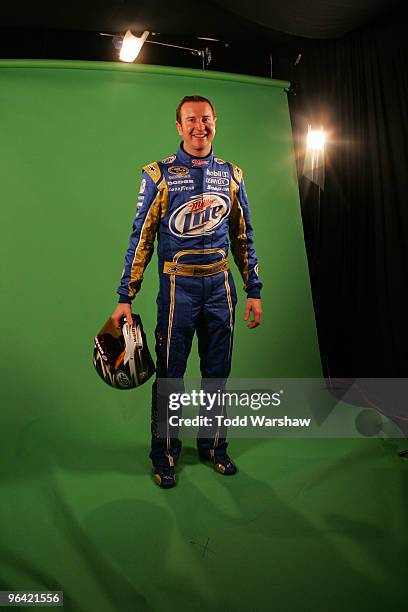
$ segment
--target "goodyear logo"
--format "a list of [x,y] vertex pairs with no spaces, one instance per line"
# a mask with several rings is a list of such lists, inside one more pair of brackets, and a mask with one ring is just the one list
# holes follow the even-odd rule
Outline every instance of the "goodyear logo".
[[189,173],[189,169],[187,167],[181,166],[171,166],[168,170],[169,173],[172,174],[179,176],[184,176],[188,174]]
[[229,198],[213,193],[204,193],[194,197],[175,210],[171,216],[169,222],[170,231],[175,235],[181,237],[193,237],[212,233],[222,222],[229,215]]
[[167,164],[169,164],[173,162],[176,158],[176,156],[174,155],[166,157],[162,161],[162,163]]

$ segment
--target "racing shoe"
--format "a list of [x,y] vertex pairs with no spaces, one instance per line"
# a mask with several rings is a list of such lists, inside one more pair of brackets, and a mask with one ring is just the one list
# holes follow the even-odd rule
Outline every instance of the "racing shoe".
[[167,489],[174,487],[176,483],[176,478],[174,466],[163,466],[159,465],[154,468],[154,479],[157,484],[162,488]]
[[220,473],[227,476],[233,475],[237,473],[237,468],[227,453],[225,453],[222,455],[212,456],[200,455],[201,459],[205,461],[212,461],[215,470]]

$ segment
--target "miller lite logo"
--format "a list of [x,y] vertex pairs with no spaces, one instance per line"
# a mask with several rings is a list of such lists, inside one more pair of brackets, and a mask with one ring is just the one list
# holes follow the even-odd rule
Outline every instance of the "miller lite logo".
[[196,196],[176,209],[170,217],[169,224],[170,231],[175,235],[181,237],[195,237],[200,235],[211,234],[223,221],[228,216],[230,209],[229,198],[218,194],[209,192]]

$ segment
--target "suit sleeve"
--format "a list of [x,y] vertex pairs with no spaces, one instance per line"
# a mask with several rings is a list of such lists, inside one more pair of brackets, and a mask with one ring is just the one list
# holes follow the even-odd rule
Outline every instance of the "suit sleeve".
[[160,173],[158,177],[151,172],[153,165],[144,168],[141,185],[138,197],[136,215],[134,220],[128,248],[125,257],[123,271],[117,292],[119,296],[119,302],[125,302],[130,303],[141,287],[144,272],[153,254],[155,237],[160,223],[164,192],[163,183],[159,185]]
[[233,176],[231,183],[231,208],[229,220],[229,234],[232,254],[240,272],[244,283],[244,289],[247,293],[248,298],[260,298],[260,294],[263,284],[258,276],[258,261],[254,245],[253,234],[253,228],[251,224],[251,219],[250,208],[243,178],[242,171],[239,167],[232,164]]

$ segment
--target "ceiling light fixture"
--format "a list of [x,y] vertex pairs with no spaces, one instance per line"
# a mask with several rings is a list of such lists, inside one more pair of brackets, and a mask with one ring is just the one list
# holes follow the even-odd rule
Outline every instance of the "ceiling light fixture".
[[146,30],[141,37],[136,37],[128,29],[125,35],[111,34],[99,32],[100,36],[108,36],[113,38],[112,42],[116,49],[120,49],[119,60],[131,63],[136,59],[144,43],[152,44],[175,48],[185,50],[190,52],[194,55],[202,58],[202,68],[203,70],[211,63],[212,57],[211,51],[208,47],[201,49],[192,48],[173,44],[150,40],[147,39],[150,32]]
[[149,34],[149,31],[145,30],[141,37],[137,37],[132,34],[128,29],[123,39],[123,40],[119,56],[119,60],[130,63],[136,59],[139,54],[141,49]]

